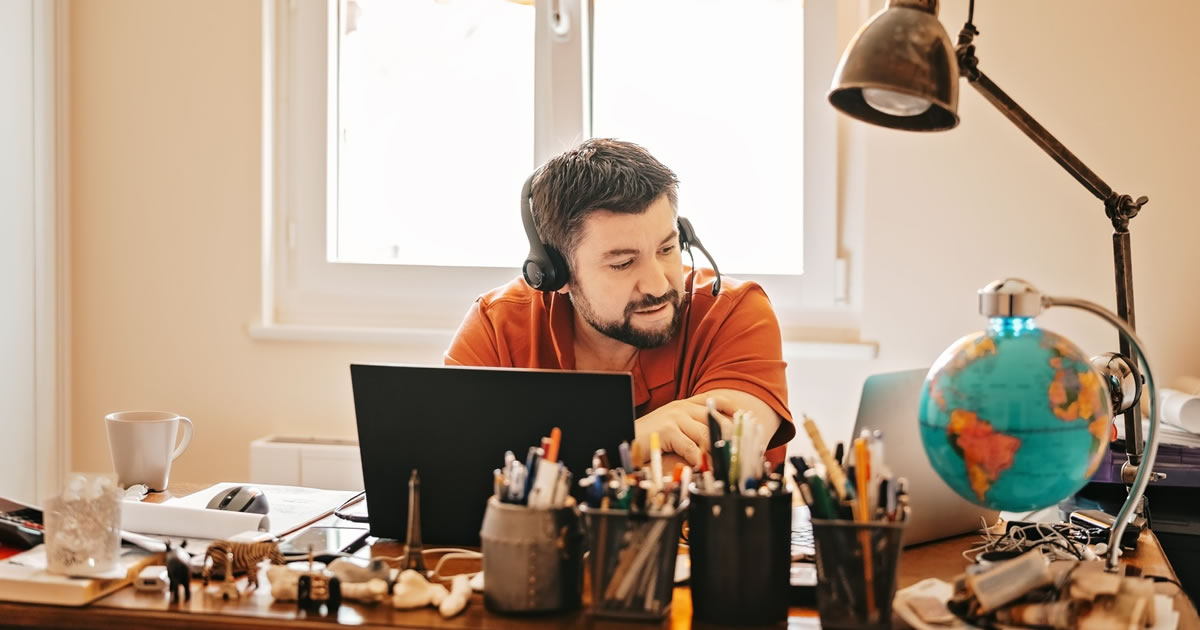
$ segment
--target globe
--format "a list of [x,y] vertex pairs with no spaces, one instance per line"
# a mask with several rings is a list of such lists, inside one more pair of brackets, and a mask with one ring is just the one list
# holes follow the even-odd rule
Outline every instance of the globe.
[[987,330],[963,337],[946,350],[932,367],[923,384],[919,413],[922,442],[931,464],[945,482],[961,496],[981,506],[1004,511],[1030,511],[1052,505],[1082,488],[1098,467],[1109,443],[1112,423],[1110,396],[1105,382],[1078,347],[1058,334],[1039,328],[1032,318],[992,317]]

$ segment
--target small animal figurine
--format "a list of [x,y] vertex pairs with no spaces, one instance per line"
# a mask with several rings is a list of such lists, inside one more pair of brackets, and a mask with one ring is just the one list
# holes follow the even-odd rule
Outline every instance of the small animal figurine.
[[172,604],[177,604],[179,600],[179,588],[183,590],[185,602],[190,602],[190,583],[191,579],[190,566],[190,554],[185,550],[186,541],[182,542],[179,547],[173,547],[168,539],[166,543],[165,561],[168,577]]
[[[284,565],[285,561],[278,549],[277,543],[271,541],[252,543],[246,543],[218,540],[210,544],[206,552],[203,574],[203,584],[208,585],[211,575],[212,568],[216,566],[217,561],[223,561],[228,555],[232,556],[231,566],[233,572],[245,571],[248,576],[248,586],[254,588],[258,586],[258,565],[265,559],[269,559],[273,564]],[[209,559],[213,559],[210,566]]]

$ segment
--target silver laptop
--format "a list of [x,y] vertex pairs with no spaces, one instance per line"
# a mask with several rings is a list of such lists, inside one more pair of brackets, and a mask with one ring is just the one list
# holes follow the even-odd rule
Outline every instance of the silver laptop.
[[911,514],[904,538],[905,546],[957,535],[980,529],[984,523],[990,525],[995,522],[999,512],[978,506],[961,497],[945,483],[933,468],[925,452],[920,435],[918,414],[922,387],[927,370],[908,370],[873,375],[867,378],[863,388],[856,422],[852,434],[844,437],[847,444],[864,429],[882,431],[885,447],[885,460],[894,477],[907,477]]

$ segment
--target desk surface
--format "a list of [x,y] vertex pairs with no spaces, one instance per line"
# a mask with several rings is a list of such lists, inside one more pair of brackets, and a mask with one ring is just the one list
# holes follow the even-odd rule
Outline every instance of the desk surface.
[[[688,587],[675,588],[671,616],[660,625],[593,619],[581,612],[551,616],[529,617],[503,616],[487,613],[480,594],[474,594],[466,611],[453,619],[442,619],[433,608],[399,612],[386,604],[367,606],[350,602],[342,606],[336,619],[298,614],[295,604],[273,602],[264,576],[257,592],[249,592],[239,601],[226,602],[206,595],[198,579],[193,584],[191,602],[172,607],[166,594],[140,592],[128,587],[84,607],[76,608],[6,603],[0,602],[0,627],[110,628],[157,630],[164,627],[187,629],[208,629],[275,628],[290,620],[303,619],[306,628],[334,627],[338,623],[370,628],[508,629],[529,627],[550,628],[641,628],[650,627],[691,628],[692,599]],[[976,536],[965,536],[907,549],[902,556],[898,579],[900,589],[930,576],[948,580],[963,571],[961,552],[978,540]],[[1154,534],[1148,531],[1142,534],[1137,552],[1125,560],[1150,575],[1175,576]],[[1176,609],[1181,611],[1181,630],[1200,630],[1200,617],[1191,602],[1173,584],[1159,584],[1162,593],[1173,594]],[[815,609],[791,608],[788,621],[789,629],[819,627]],[[381,540],[373,549],[373,555],[396,556],[403,552],[400,544]],[[198,490],[202,486],[181,486],[176,493]],[[477,562],[460,570],[477,570]]]

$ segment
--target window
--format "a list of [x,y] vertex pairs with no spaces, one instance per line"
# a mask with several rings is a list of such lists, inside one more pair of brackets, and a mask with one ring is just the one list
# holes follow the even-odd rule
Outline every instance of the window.
[[264,323],[453,330],[475,296],[514,278],[528,249],[518,214],[518,191],[536,165],[589,136],[618,137],[644,145],[680,176],[680,213],[689,217],[727,274],[764,283],[784,323],[837,303],[834,115],[822,96],[836,56],[832,8],[800,0],[499,0],[282,0],[266,3],[264,76],[274,77],[264,88],[264,177],[276,184],[265,192]]

